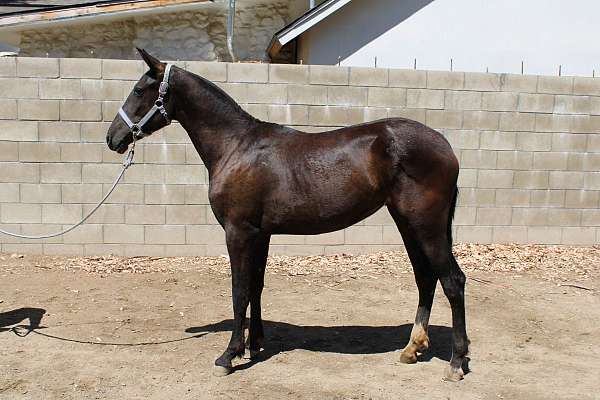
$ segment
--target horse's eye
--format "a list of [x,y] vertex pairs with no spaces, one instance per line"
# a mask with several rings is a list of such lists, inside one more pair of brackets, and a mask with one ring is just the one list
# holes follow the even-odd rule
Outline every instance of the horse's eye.
[[142,96],[143,92],[143,89],[142,89],[138,87],[134,87],[133,91],[134,95],[138,96]]

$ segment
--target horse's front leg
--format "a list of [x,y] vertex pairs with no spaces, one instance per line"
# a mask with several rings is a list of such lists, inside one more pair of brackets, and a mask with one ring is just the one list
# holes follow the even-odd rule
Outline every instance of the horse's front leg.
[[249,227],[225,226],[227,247],[230,259],[232,276],[232,296],[234,316],[232,335],[228,346],[224,353],[215,361],[215,375],[222,376],[229,374],[232,370],[232,359],[243,356],[245,351],[244,332],[246,313],[250,300],[253,287],[256,287],[256,274],[254,270],[256,266],[256,245],[261,236],[259,230]]

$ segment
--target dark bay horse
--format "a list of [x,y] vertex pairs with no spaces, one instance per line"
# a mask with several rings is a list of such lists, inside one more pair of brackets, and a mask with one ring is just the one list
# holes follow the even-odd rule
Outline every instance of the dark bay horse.
[[[123,154],[133,140],[132,130],[138,139],[149,135],[176,119],[185,129],[209,172],[209,199],[213,212],[226,233],[226,242],[231,264],[234,326],[230,342],[223,354],[215,362],[216,374],[231,373],[233,358],[244,355],[247,344],[251,357],[260,351],[264,337],[261,316],[261,297],[270,238],[274,234],[312,235],[344,229],[369,216],[385,205],[400,231],[414,270],[419,296],[417,312],[409,343],[400,355],[401,362],[416,363],[418,353],[429,347],[427,328],[436,285],[439,280],[451,306],[453,329],[452,357],[445,377],[455,382],[463,377],[462,367],[469,345],[465,323],[464,292],[465,278],[452,253],[451,226],[457,195],[458,162],[449,144],[441,134],[415,121],[399,118],[390,118],[322,133],[306,133],[276,124],[261,121],[248,114],[227,94],[208,80],[176,67],[170,68],[144,51],[139,51],[150,69],[137,83],[121,109],[125,117],[117,115],[108,131],[107,144],[113,150]],[[248,341],[244,344],[244,329],[247,307],[251,305]],[[160,112],[151,112],[161,88]],[[141,130],[131,122],[145,120]]]

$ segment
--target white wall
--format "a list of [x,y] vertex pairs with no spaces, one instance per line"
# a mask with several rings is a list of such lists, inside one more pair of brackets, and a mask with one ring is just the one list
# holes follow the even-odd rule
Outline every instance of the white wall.
[[352,2],[304,34],[300,41],[299,56],[306,64],[336,64],[339,55],[344,66],[373,66],[376,55],[380,67],[412,68],[416,57],[418,69],[449,70],[451,57],[456,71],[481,71],[521,73],[521,59],[528,74],[556,75],[561,64],[563,75],[591,76],[593,68],[600,75],[600,0],[353,0]]

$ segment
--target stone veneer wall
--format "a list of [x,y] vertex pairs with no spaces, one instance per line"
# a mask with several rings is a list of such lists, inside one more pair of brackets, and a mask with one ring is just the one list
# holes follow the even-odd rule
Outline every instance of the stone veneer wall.
[[[456,242],[508,242],[589,245],[600,241],[600,94],[600,79],[313,66],[187,62],[179,64],[216,82],[257,118],[315,131],[392,116],[403,116],[418,120],[443,132],[452,144],[461,162],[459,185],[461,190],[454,226]],[[118,108],[145,67],[138,61],[86,59],[2,58],[0,62],[0,222],[1,228],[31,235],[56,230],[75,222],[101,198],[120,169],[121,157],[109,151],[105,144],[105,133]],[[135,165],[127,172],[123,183],[88,224],[61,238],[40,242],[14,240],[0,234],[1,250],[38,253],[154,255],[186,255],[225,254],[223,231],[216,223],[207,200],[207,173],[184,131],[176,123],[140,143]],[[275,236],[272,241],[272,253],[315,254],[399,249],[402,240],[385,209],[346,230],[318,236]]]

